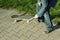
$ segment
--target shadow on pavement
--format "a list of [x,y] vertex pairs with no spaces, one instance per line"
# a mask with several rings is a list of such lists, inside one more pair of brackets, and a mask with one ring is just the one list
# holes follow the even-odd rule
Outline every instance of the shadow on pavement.
[[19,16],[17,15],[12,15],[11,18],[17,18]]

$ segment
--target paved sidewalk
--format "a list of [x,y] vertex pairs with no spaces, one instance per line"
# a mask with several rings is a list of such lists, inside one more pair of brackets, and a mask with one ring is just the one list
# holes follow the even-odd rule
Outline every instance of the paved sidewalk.
[[[26,23],[26,21],[22,21],[20,22],[14,23],[14,19],[10,17],[13,15],[19,15],[18,12],[14,11],[15,10],[10,10],[0,9],[0,40],[60,40],[60,29],[59,28],[48,34],[45,34],[44,32],[45,28],[45,24],[43,23],[38,23],[37,20],[33,20],[29,23]],[[57,27],[60,27],[60,25],[57,25]]]

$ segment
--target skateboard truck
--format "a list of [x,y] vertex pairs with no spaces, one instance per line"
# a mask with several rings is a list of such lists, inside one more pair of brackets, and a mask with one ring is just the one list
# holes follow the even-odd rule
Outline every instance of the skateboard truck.
[[28,23],[34,19],[34,17],[33,17],[29,19],[28,18],[27,23]]

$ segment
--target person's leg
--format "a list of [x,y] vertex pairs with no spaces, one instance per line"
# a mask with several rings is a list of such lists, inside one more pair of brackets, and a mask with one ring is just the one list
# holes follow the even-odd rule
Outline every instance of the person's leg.
[[50,16],[50,12],[48,11],[46,11],[44,15],[44,21],[46,25],[46,27],[48,31],[52,31],[53,29],[52,20],[51,22]]

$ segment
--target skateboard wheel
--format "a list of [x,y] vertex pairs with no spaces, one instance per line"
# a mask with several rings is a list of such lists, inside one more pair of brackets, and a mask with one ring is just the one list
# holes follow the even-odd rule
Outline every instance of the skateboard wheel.
[[17,21],[18,20],[14,20],[15,24]]
[[26,22],[29,23],[29,20]]

